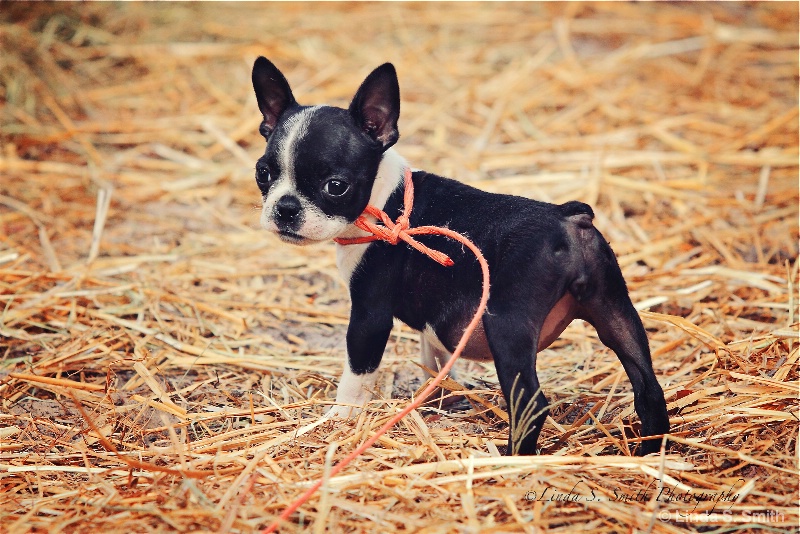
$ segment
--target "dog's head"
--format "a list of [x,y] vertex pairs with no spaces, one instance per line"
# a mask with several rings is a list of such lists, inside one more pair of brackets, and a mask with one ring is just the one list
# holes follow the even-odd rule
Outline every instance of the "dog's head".
[[261,221],[263,227],[278,234],[282,240],[297,244],[306,244],[336,238],[362,213],[368,202],[383,153],[396,142],[399,136],[397,125],[400,107],[399,88],[395,68],[388,63],[376,68],[362,83],[348,109],[328,106],[301,106],[296,102],[286,78],[269,60],[260,56],[253,65],[252,80],[259,107],[264,119],[259,130],[268,142],[265,153],[256,163],[256,180],[263,198]]

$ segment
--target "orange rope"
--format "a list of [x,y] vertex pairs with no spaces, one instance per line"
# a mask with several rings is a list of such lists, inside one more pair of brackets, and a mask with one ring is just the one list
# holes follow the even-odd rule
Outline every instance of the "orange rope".
[[[472,251],[481,266],[483,278],[481,299],[474,316],[466,328],[452,355],[433,380],[412,402],[395,415],[374,434],[329,470],[328,478],[335,476],[354,459],[360,455],[407,414],[419,407],[447,375],[464,349],[470,337],[480,322],[487,305],[489,294],[489,271],[488,264],[481,252],[471,241],[462,235],[447,228],[428,226],[409,228],[409,218],[413,202],[413,185],[410,168],[405,170],[404,212],[394,223],[383,211],[369,205],[364,213],[380,219],[385,226],[379,226],[368,221],[363,214],[353,223],[358,227],[372,234],[364,237],[334,240],[343,245],[365,243],[377,240],[383,240],[395,245],[401,240],[445,266],[450,266],[454,264],[447,255],[429,248],[414,240],[412,236],[422,234],[434,234],[446,236],[461,243]],[[316,482],[286,508],[276,520],[261,532],[263,534],[274,532],[282,521],[286,519],[311,497],[324,483],[324,478]]]
[[[427,255],[439,263],[447,267],[452,266],[453,262],[447,255],[426,246],[413,239],[413,235],[435,234],[453,236],[450,234],[461,235],[444,228],[429,226],[410,228],[410,215],[414,200],[413,182],[410,169],[405,170],[404,212],[398,217],[397,222],[392,222],[388,215],[381,210],[371,205],[367,206],[363,214],[354,223],[357,227],[371,234],[367,236],[354,238],[338,238],[333,240],[341,245],[360,244],[379,240],[383,240],[395,246],[401,239],[420,252]],[[371,215],[382,222],[383,226],[376,225],[368,220],[365,215]]]

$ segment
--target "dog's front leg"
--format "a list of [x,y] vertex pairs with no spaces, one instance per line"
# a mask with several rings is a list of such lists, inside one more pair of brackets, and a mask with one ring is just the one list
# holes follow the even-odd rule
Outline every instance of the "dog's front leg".
[[391,309],[385,301],[362,298],[354,298],[347,335],[347,343],[348,359],[337,390],[336,403],[329,411],[330,416],[347,418],[357,415],[371,399],[377,378],[378,370],[393,324]]

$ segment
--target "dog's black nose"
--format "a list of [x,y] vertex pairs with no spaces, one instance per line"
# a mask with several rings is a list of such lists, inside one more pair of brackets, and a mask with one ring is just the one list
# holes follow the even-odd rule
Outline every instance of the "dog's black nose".
[[301,205],[297,197],[289,195],[283,195],[278,201],[275,207],[275,217],[277,222],[287,224],[295,223],[301,210]]

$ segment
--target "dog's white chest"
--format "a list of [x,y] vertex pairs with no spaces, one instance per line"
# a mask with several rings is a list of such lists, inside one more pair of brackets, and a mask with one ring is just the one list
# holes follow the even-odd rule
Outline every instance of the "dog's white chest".
[[353,274],[358,267],[369,244],[369,243],[364,244],[342,245],[337,245],[336,256],[336,262],[339,273],[343,280],[349,285]]

